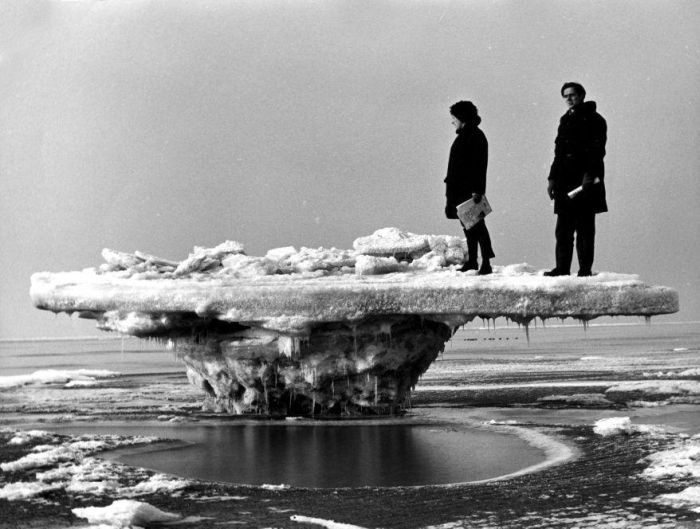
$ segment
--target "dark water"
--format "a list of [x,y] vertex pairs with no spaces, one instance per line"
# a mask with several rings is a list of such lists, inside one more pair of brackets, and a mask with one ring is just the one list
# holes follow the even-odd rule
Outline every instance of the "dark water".
[[174,447],[161,445],[139,450],[121,450],[109,456],[130,465],[148,468],[189,478],[259,485],[264,484],[285,484],[304,487],[342,487],[420,485],[473,481],[504,475],[544,461],[543,452],[515,436],[476,429],[452,430],[430,426],[390,424],[346,425],[285,423],[281,424],[241,424],[208,426],[194,425],[165,427],[134,425],[59,427],[51,426],[51,430],[66,433],[111,433],[127,435],[151,435],[186,441]]

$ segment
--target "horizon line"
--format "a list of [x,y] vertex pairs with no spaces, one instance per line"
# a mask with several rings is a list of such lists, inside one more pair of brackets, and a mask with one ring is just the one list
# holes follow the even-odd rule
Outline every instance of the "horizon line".
[[[538,328],[546,329],[559,328],[599,327],[637,326],[662,325],[677,325],[700,324],[700,320],[689,320],[687,321],[650,322],[642,321],[634,322],[596,323],[586,322],[554,324],[550,325],[545,323],[538,325],[537,323],[529,325],[529,329]],[[91,335],[60,337],[7,338],[0,338],[0,343],[42,341],[67,341],[137,339],[142,340],[149,339],[149,337],[139,337],[131,335],[111,335]],[[510,325],[479,326],[471,330],[522,329],[525,325],[514,323]],[[462,330],[474,320],[459,327],[458,332]]]

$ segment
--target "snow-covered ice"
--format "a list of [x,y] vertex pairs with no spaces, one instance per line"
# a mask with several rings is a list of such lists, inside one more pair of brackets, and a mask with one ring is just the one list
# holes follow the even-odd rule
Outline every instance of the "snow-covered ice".
[[[30,293],[37,307],[53,311],[80,312],[83,316],[97,318],[105,328],[131,334],[151,334],[179,323],[166,318],[169,313],[186,311],[227,322],[252,323],[280,331],[294,330],[279,324],[286,317],[295,317],[301,326],[327,321],[354,321],[371,315],[394,314],[418,314],[439,319],[439,315],[462,316],[461,324],[478,315],[503,316],[526,322],[535,317],[579,317],[586,320],[604,314],[652,315],[675,311],[678,307],[677,293],[667,287],[648,287],[636,275],[602,272],[588,279],[566,276],[550,278],[524,263],[496,267],[491,276],[475,276],[456,271],[464,258],[465,244],[461,238],[445,235],[419,235],[392,228],[383,228],[368,236],[356,239],[353,250],[295,248],[287,247],[270,250],[264,257],[246,256],[240,243],[229,241],[210,249],[198,247],[183,261],[175,263],[139,252],[131,254],[106,250],[107,264],[99,268],[75,272],[34,274]],[[138,314],[159,316],[140,318]]]
[[677,493],[662,494],[655,499],[658,503],[666,504],[678,509],[679,508],[684,508],[700,514],[700,485],[697,486],[690,486]]
[[654,453],[645,458],[644,461],[649,466],[641,473],[645,478],[656,479],[690,478],[700,480],[700,436],[695,436],[679,443],[677,447],[659,452]]
[[332,520],[328,520],[319,518],[311,517],[300,515],[292,515],[290,518],[291,520],[296,522],[310,524],[314,525],[318,525],[327,529],[365,529],[359,526],[350,524],[336,522]]
[[630,417],[613,417],[596,421],[593,430],[596,434],[605,437],[621,435],[630,435],[638,433],[647,433],[652,434],[659,433],[663,433],[664,429],[660,427],[651,425],[642,425],[632,424]]
[[95,319],[100,329],[138,336],[170,340],[185,365],[189,380],[203,391],[205,407],[214,411],[292,415],[384,413],[397,413],[406,405],[410,392],[458,327],[476,318],[504,317],[527,326],[535,318],[577,318],[585,322],[602,315],[635,315],[648,316],[678,311],[678,294],[671,288],[645,285],[637,276],[603,272],[589,278],[545,276],[525,263],[496,267],[492,275],[480,276],[458,272],[466,251],[464,240],[448,235],[421,235],[385,227],[355,241],[352,250],[283,247],[268,251],[264,257],[247,256],[241,243],[229,240],[213,248],[196,247],[187,258],[177,263],[141,252],[131,254],[104,249],[105,265],[79,272],[33,274],[30,294],[36,307]]
[[0,388],[4,389],[33,384],[53,384],[60,383],[76,385],[93,384],[100,378],[110,378],[119,374],[108,370],[93,370],[89,369],[67,370],[46,369],[36,371],[30,374],[24,375],[0,376]]
[[11,501],[28,499],[50,491],[62,489],[63,487],[61,483],[27,482],[20,481],[18,482],[8,483],[0,489],[0,498]]
[[181,519],[180,515],[163,511],[147,503],[141,502],[134,500],[116,500],[111,505],[103,507],[93,507],[77,508],[73,509],[73,513],[78,517],[87,519],[91,523],[97,523],[106,525],[108,527],[118,529],[124,529],[136,526],[147,526],[154,523],[172,522]]

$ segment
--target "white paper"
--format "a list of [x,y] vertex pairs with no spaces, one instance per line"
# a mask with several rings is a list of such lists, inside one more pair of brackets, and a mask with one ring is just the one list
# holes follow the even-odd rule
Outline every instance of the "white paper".
[[492,209],[488,201],[484,195],[478,204],[474,202],[473,198],[462,203],[457,206],[457,214],[466,230],[472,227],[492,211]]
[[[569,198],[573,198],[576,196],[583,190],[583,186],[581,185],[566,194]],[[600,182],[600,178],[596,177],[592,183],[596,184]]]

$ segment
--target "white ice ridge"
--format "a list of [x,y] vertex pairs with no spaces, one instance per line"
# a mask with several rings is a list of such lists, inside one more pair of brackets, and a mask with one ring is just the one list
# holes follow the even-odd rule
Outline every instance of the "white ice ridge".
[[504,317],[526,324],[534,318],[570,317],[588,320],[602,315],[649,316],[678,311],[678,294],[671,288],[645,285],[636,275],[602,272],[590,278],[546,277],[525,263],[496,267],[493,275],[481,276],[457,271],[465,254],[464,240],[446,235],[417,235],[388,227],[354,241],[354,250],[276,248],[261,257],[246,256],[240,243],[228,241],[212,249],[197,248],[182,262],[167,261],[141,252],[132,254],[103,250],[107,265],[77,272],[33,274],[30,294],[36,307],[59,312],[79,312],[82,317],[102,319],[106,329],[134,335],[157,335],[176,324],[171,315],[191,314],[196,317],[243,324],[286,333],[302,333],[317,322],[349,322],[388,315],[417,315],[455,327],[477,317]]
[[0,376],[0,389],[5,389],[34,384],[48,384],[65,383],[67,387],[71,387],[83,385],[92,385],[96,384],[96,379],[101,378],[110,378],[118,375],[119,373],[107,370],[90,370],[86,369],[70,370],[61,370],[47,369],[35,371],[31,374]]

